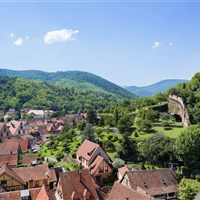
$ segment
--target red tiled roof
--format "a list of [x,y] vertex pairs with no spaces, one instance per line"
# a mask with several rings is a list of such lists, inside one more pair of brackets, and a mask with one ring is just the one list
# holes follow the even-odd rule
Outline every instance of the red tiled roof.
[[152,200],[153,198],[147,195],[139,193],[138,191],[131,189],[126,186],[122,185],[121,183],[115,182],[113,186],[111,191],[107,200]]
[[95,188],[94,186],[94,182],[88,170],[86,169],[80,171],[62,172],[60,174],[60,179],[59,183],[61,184],[60,187],[62,188],[63,200],[67,200],[75,198],[83,199],[87,197],[88,199],[93,200],[97,200],[99,199]]
[[[29,196],[31,200],[55,200],[55,198],[52,191],[51,190],[47,188],[44,185],[40,188],[36,188],[28,189],[29,193]],[[21,196],[21,192],[23,191],[9,191],[11,192],[0,193],[0,199],[5,200],[22,200]]]
[[29,156],[23,156],[22,160],[22,164],[25,165],[31,165],[33,161],[37,161],[38,156],[36,155],[33,155]]
[[22,152],[25,153],[28,151],[28,140],[19,139],[15,139],[11,138],[10,140],[6,140],[5,142],[9,142],[13,144],[14,143],[19,143],[21,148]]
[[18,158],[18,154],[12,154],[8,155],[0,155],[0,167],[4,165],[4,164],[8,164],[10,166],[17,166]]
[[94,174],[102,162],[103,162],[104,158],[98,155],[90,166],[90,170],[92,173],[93,174]]
[[19,143],[11,142],[9,141],[11,140],[6,140],[5,142],[1,143],[0,144],[0,155],[16,154],[18,153],[19,145],[20,147]]
[[46,185],[43,185],[40,190],[36,198],[34,199],[37,200],[55,200],[55,198],[53,192],[48,188],[44,186]]
[[143,190],[147,192],[147,194],[154,195],[159,195],[163,194],[168,193],[178,192],[178,183],[174,171],[170,169],[159,169],[155,170],[151,170],[135,171],[128,171],[127,174],[130,182],[131,188],[136,190],[138,186],[139,187],[143,189]]
[[84,139],[84,141],[79,148],[76,153],[79,156],[77,157],[82,157],[86,159],[86,160],[90,160],[90,159],[99,146],[99,145],[86,139],[85,141]]
[[55,170],[51,169],[49,169],[47,164],[43,165],[40,165],[32,167],[17,168],[13,168],[13,172],[14,171],[25,181],[23,182],[27,182],[32,179],[33,180],[49,179],[51,183],[52,182],[56,182],[57,180],[55,172]]

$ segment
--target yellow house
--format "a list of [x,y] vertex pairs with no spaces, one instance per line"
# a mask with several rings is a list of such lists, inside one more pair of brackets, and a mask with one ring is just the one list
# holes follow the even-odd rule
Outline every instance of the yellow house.
[[49,170],[48,165],[40,165],[33,167],[15,168],[11,168],[7,165],[3,165],[0,169],[0,183],[5,190],[10,191],[18,190],[23,189],[28,189],[33,188],[40,187],[43,185],[50,186],[48,187],[53,188],[55,183],[57,182],[56,174],[54,169],[50,169]]
[[3,165],[0,169],[0,185],[7,191],[20,190],[25,189],[26,185],[26,183],[18,176],[16,172],[14,172],[11,168],[6,165]]

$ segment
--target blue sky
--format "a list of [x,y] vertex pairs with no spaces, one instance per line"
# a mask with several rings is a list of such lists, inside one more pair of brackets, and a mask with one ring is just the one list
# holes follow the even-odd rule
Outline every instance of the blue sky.
[[59,71],[76,70],[87,71],[93,73],[120,85],[147,85],[165,79],[179,78],[190,79],[194,73],[200,71],[200,3],[187,3],[169,2],[162,3],[156,2],[152,3],[126,2],[97,2],[78,2],[74,3],[66,2],[45,2],[41,3],[15,2],[0,2],[0,68],[17,69],[32,69],[48,71]]

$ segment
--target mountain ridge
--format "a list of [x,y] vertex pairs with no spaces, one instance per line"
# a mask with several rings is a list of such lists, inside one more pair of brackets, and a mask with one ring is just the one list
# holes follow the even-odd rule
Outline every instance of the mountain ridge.
[[78,71],[67,71],[47,72],[39,70],[10,70],[3,68],[5,69],[0,69],[0,75],[5,76],[23,78],[27,79],[44,81],[48,83],[70,87],[74,87],[85,91],[102,91],[110,93],[121,97],[128,98],[136,98],[136,95],[113,83],[101,77],[94,74],[88,72]]
[[123,87],[127,90],[135,94],[140,97],[149,97],[155,95],[157,93],[164,92],[175,86],[180,83],[186,82],[190,81],[186,79],[166,79],[158,82],[154,83],[150,85],[144,86],[138,87],[140,86],[129,86]]

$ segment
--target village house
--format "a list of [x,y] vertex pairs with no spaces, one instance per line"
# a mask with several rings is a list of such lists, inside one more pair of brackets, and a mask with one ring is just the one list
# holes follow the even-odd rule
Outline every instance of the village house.
[[26,129],[25,130],[26,121],[21,121],[23,120],[17,121],[18,120],[13,120],[9,122],[6,123],[8,124],[6,124],[10,131],[13,136],[19,135],[22,134],[26,134],[28,133]]
[[13,168],[10,167],[6,164],[0,168],[0,185],[7,191],[11,191],[27,189],[39,187],[41,187],[43,184],[50,187],[50,189],[54,188],[57,181],[56,175],[54,169],[50,169],[49,170],[48,165],[40,165],[33,167]]
[[6,164],[11,167],[17,167],[18,161],[18,154],[10,154],[8,155],[0,155],[0,167],[1,167]]
[[81,145],[77,151],[76,154],[78,162],[80,162],[83,167],[89,169],[92,175],[95,179],[98,182],[112,174],[112,167],[110,159],[100,146],[100,145],[90,141],[86,139]]
[[19,157],[22,153],[26,153],[28,149],[28,142],[27,140],[15,139],[6,139],[4,142],[0,143],[0,167],[4,165],[4,164],[8,164],[11,167],[16,167],[18,163]]
[[141,191],[139,191],[132,189],[131,188],[124,185],[118,182],[115,182],[107,199],[108,200],[153,200],[154,198],[149,195],[148,195]]
[[12,133],[10,132],[9,127],[7,127],[6,123],[0,123],[0,142],[4,141],[6,138],[10,138],[13,137]]
[[22,159],[22,165],[28,165],[26,166],[31,165],[36,165],[37,164],[38,156],[36,155],[25,155],[27,156],[23,156]]
[[99,200],[99,198],[96,191],[95,184],[95,183],[87,169],[83,169],[85,170],[66,172],[62,172],[60,173],[60,177],[58,183],[58,184],[55,195],[56,199],[57,200],[82,200],[86,199],[91,200]]
[[118,171],[117,176],[119,181],[122,180],[122,179],[126,173],[127,172],[130,170],[126,167],[128,166],[124,166],[119,168],[118,167]]
[[5,200],[55,200],[55,197],[52,191],[44,185],[42,187],[38,188],[27,189],[25,190],[15,191],[0,193],[0,199]]
[[28,115],[34,114],[33,115],[35,119],[47,118],[51,117],[49,116],[55,112],[51,110],[29,110],[27,114]]
[[9,116],[13,116],[16,112],[16,110],[12,108],[10,108],[7,113]]
[[151,170],[133,171],[127,171],[120,183],[134,190],[136,190],[140,192],[143,192],[150,196],[155,198],[156,199],[175,199],[177,198],[178,188],[178,184],[175,173],[173,170],[169,169],[159,169],[155,170]]

